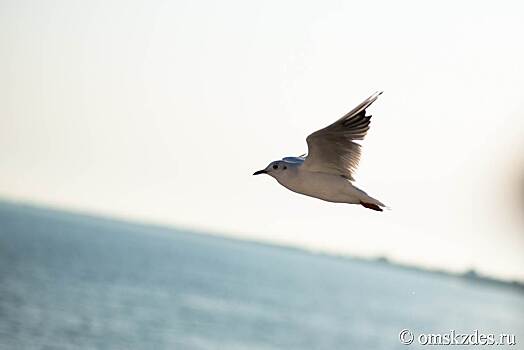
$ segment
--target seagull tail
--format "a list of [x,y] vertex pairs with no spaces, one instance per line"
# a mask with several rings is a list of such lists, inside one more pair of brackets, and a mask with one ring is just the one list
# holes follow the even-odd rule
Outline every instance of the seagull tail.
[[366,208],[376,211],[378,211],[382,212],[384,208],[388,210],[390,210],[390,208],[380,201],[370,196],[364,191],[355,186],[351,186],[361,194],[358,197],[359,201],[358,205],[359,204]]

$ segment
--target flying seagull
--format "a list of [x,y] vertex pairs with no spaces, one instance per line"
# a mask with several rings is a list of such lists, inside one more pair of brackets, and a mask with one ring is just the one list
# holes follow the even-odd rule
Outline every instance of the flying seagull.
[[359,204],[369,209],[381,212],[386,205],[352,184],[353,174],[357,167],[361,155],[360,146],[355,140],[363,140],[369,128],[371,116],[366,116],[366,110],[383,92],[376,92],[344,116],[332,124],[309,135],[306,140],[308,145],[308,154],[297,157],[286,157],[281,160],[271,162],[265,169],[257,171],[252,175],[267,174],[276,179],[281,185],[294,192],[331,202],[340,203]]

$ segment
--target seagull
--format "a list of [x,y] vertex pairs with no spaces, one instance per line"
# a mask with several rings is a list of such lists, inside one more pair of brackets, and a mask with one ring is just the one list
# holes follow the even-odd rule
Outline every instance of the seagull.
[[308,147],[308,154],[297,157],[285,157],[281,160],[271,162],[265,169],[257,171],[252,175],[266,174],[276,179],[281,185],[294,192],[330,202],[356,204],[375,211],[383,211],[384,204],[353,185],[353,174],[357,168],[361,153],[360,146],[355,140],[363,140],[369,128],[371,115],[366,116],[366,110],[383,92],[375,93],[365,100],[352,110],[332,124],[309,135],[306,139]]

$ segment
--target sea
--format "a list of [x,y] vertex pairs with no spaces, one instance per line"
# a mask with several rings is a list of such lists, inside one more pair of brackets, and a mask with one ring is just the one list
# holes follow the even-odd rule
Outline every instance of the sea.
[[[420,349],[424,348],[497,349],[524,349],[524,292],[510,285],[486,283],[463,278],[402,267],[384,262],[323,255],[300,250],[236,240],[171,228],[145,225],[0,201],[0,350],[121,349],[243,350],[306,349]],[[481,345],[490,335],[497,342],[506,334],[499,346]],[[446,341],[462,342],[465,337],[468,345],[445,345]]]

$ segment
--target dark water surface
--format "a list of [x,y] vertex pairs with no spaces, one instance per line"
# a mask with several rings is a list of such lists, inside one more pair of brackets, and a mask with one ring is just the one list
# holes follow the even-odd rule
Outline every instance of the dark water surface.
[[453,329],[462,333],[470,333],[477,329],[482,333],[509,333],[515,335],[517,345],[462,347],[471,348],[524,349],[524,294],[513,288],[472,282],[458,278],[404,269],[386,264],[316,255],[303,252],[164,229],[14,205],[0,202],[0,349],[311,349],[403,349],[424,347],[415,343],[410,346],[400,344],[397,333],[407,327],[415,333],[445,333]]

